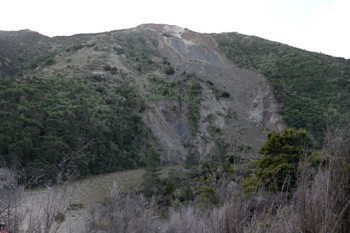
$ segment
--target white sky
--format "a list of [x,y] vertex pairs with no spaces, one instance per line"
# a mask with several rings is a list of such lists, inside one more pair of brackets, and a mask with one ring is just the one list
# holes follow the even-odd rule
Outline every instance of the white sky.
[[159,23],[176,25],[199,32],[238,32],[288,44],[299,48],[340,57],[350,58],[350,0],[210,0],[179,0],[173,1],[157,0],[16,0],[0,0],[0,30],[11,30],[30,29],[49,36],[99,32],[130,28],[145,23]]

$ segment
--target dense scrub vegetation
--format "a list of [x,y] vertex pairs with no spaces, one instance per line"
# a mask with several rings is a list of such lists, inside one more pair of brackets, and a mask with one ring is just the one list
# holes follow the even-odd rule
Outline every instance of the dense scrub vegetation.
[[264,40],[259,38],[246,36],[235,33],[228,33],[226,34],[217,34],[213,35],[217,41],[220,47],[232,61],[242,67],[255,70],[264,74],[272,87],[275,97],[281,105],[281,113],[287,124],[291,127],[307,129],[314,137],[321,147],[324,136],[324,130],[329,122],[340,122],[348,112],[350,105],[350,61],[343,59],[335,58],[320,54],[305,51],[285,45]]
[[149,138],[149,132],[143,123],[139,113],[145,108],[145,104],[133,87],[127,84],[111,85],[102,82],[96,82],[92,79],[80,79],[66,78],[59,75],[54,77],[34,77],[19,79],[0,79],[0,153],[1,167],[7,167],[20,172],[20,181],[30,184],[42,184],[69,179],[73,176],[85,176],[91,174],[97,174],[124,169],[129,169],[144,165],[144,156],[141,149],[145,138]]

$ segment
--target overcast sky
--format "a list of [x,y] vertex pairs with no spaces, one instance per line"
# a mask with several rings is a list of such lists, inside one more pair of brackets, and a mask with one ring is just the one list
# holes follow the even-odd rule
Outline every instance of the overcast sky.
[[0,6],[0,30],[11,30],[30,29],[49,36],[68,35],[83,33],[101,32],[129,28],[145,23],[159,23],[177,25],[194,31],[207,33],[216,32],[238,32],[288,44],[299,48],[345,58],[350,59],[350,0],[210,0],[178,0],[174,1],[156,0],[2,0]]

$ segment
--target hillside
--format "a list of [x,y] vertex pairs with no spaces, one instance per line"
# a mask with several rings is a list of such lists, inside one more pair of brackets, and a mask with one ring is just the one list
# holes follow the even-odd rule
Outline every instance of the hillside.
[[281,129],[287,125],[309,129],[318,141],[322,140],[322,131],[328,119],[343,119],[349,105],[349,65],[348,61],[311,53],[260,39],[235,34],[201,34],[175,26],[148,24],[131,29],[102,33],[49,38],[28,30],[17,32],[0,32],[0,136],[1,166],[9,167],[20,171],[22,182],[34,185],[60,181],[89,175],[144,166],[146,154],[155,149],[162,163],[183,164],[189,154],[202,162],[212,158],[226,158],[234,154],[246,157],[257,155],[267,132]]
[[268,41],[260,38],[242,35],[237,33],[226,33],[212,35],[230,60],[241,67],[257,71],[265,75],[273,91],[275,96],[281,107],[280,112],[287,124],[291,127],[307,129],[314,137],[319,147],[322,146],[325,130],[329,124],[338,123],[345,120],[350,108],[350,61],[348,60],[310,52],[275,42]]
[[11,32],[0,31],[0,76],[11,76],[20,73],[20,72],[29,68],[33,68],[38,63],[42,62],[48,54],[47,48],[48,49],[46,41],[48,40],[48,37],[42,35],[36,32],[28,30],[21,30],[23,31]]

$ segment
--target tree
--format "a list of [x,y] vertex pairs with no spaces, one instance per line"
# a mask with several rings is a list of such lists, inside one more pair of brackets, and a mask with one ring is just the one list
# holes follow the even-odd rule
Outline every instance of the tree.
[[[288,191],[296,185],[298,166],[300,159],[304,156],[309,157],[312,153],[311,148],[313,144],[313,140],[305,130],[296,130],[292,128],[286,128],[281,133],[273,131],[268,134],[266,143],[262,146],[260,152],[265,156],[257,162],[257,171],[245,184],[245,186],[261,186],[267,188],[270,192],[283,191]],[[248,188],[252,190],[252,187]]]
[[189,152],[186,157],[185,164],[184,168],[185,167],[187,169],[191,169],[193,167],[197,166],[199,162],[194,153],[190,152]]
[[287,128],[280,133],[274,131],[268,134],[268,139],[259,151],[266,156],[258,162],[258,166],[259,170],[257,174],[266,188],[267,187],[270,191],[284,191],[288,190],[296,185],[298,164],[302,156],[310,156],[312,152],[310,148],[313,146],[312,139],[305,130],[296,130],[292,128]]
[[153,147],[150,147],[146,156],[146,163],[145,172],[143,176],[143,184],[142,182],[143,189],[143,193],[146,197],[150,197],[155,194],[156,194],[159,189],[160,178],[159,177],[161,168],[158,168],[159,158],[158,160],[158,155],[154,149]]

